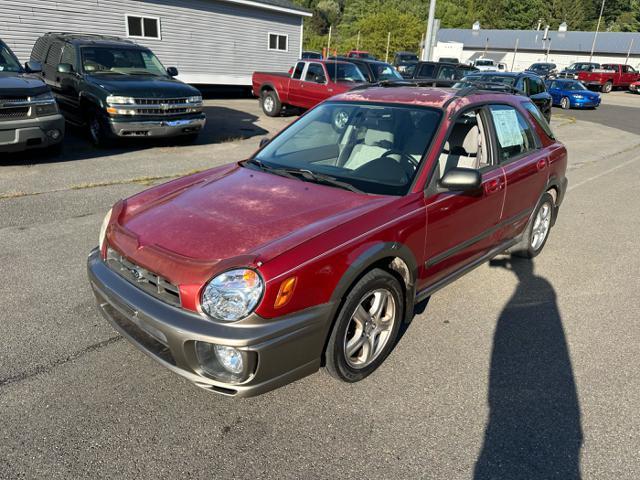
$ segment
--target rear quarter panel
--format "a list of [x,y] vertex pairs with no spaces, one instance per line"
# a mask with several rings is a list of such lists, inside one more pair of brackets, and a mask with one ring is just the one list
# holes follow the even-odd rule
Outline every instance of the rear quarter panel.
[[286,103],[289,98],[289,84],[290,78],[288,74],[284,73],[255,72],[252,77],[253,94],[259,97],[262,89],[264,86],[268,86],[276,91],[281,102]]

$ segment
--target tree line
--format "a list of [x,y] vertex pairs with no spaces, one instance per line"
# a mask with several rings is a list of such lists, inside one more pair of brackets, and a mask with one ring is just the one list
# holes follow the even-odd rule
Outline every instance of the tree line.
[[[397,51],[419,52],[421,39],[425,33],[429,4],[429,0],[292,0],[297,4],[312,11],[314,16],[305,20],[304,50],[320,50],[327,46],[329,30],[331,26],[331,50],[344,53],[357,47],[371,52],[380,58],[384,58],[387,44],[387,35],[391,31],[390,55]],[[437,0],[436,16],[441,22],[441,28],[470,28],[475,21],[479,21],[483,29],[535,29],[540,24],[555,29],[563,22],[567,23],[569,30],[595,30],[601,6],[601,0]],[[640,31],[640,0],[606,0],[601,30],[635,32]]]

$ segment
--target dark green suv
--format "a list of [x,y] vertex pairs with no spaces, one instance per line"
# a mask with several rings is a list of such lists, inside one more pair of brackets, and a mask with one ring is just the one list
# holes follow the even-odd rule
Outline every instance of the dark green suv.
[[47,33],[36,41],[30,59],[43,64],[41,76],[53,91],[65,117],[70,123],[87,126],[93,142],[97,145],[103,145],[117,137],[156,137],[187,136],[195,139],[206,123],[201,93],[197,89],[174,78],[179,73],[175,67],[165,68],[151,50],[124,39],[97,35],[58,33]]

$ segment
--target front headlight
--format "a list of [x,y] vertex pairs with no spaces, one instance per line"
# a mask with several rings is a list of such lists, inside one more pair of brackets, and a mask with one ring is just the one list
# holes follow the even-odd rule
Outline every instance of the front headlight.
[[220,274],[208,283],[202,294],[201,305],[203,312],[215,319],[228,322],[236,321],[246,317],[255,309],[261,298],[264,290],[264,282],[257,272],[247,269],[235,269]]
[[54,103],[55,101],[54,97],[52,93],[53,92],[46,92],[35,96],[31,98],[32,101],[46,103]]
[[129,105],[137,103],[133,97],[116,96],[111,95],[106,98],[106,103],[110,105]]
[[202,103],[202,96],[192,96],[187,98],[187,103],[199,104]]
[[112,213],[112,209],[110,209],[107,213],[103,221],[100,229],[99,238],[99,247],[102,252],[103,249],[105,240],[106,232],[108,226],[111,218]]

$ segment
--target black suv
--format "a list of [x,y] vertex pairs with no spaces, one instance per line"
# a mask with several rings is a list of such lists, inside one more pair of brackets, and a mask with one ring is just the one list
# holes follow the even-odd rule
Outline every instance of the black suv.
[[543,114],[548,122],[551,119],[552,97],[547,91],[545,84],[541,77],[533,73],[527,72],[502,72],[480,71],[469,74],[453,87],[460,88],[472,85],[480,85],[498,89],[503,88],[512,92],[524,95],[530,98]]
[[403,78],[393,66],[382,61],[355,57],[328,57],[328,61],[325,65],[329,70],[331,67],[330,61],[334,60],[336,61],[347,62],[355,64],[369,83],[376,83],[382,81],[401,81]]
[[187,136],[194,140],[206,123],[201,94],[198,90],[173,78],[179,73],[175,67],[165,68],[151,50],[124,39],[98,35],[59,33],[47,33],[35,42],[30,60],[43,63],[42,77],[52,89],[67,120],[71,123],[88,126],[91,137],[96,145],[103,145],[117,137],[154,137]]
[[49,88],[39,78],[29,75],[40,71],[41,65],[35,62],[28,62],[23,68],[11,50],[0,39],[0,152],[14,152],[34,148],[44,148],[59,149],[64,136],[65,126],[64,118],[60,114],[55,100]]
[[478,70],[474,67],[466,64],[457,64],[442,62],[418,62],[415,66],[402,72],[402,76],[407,79],[415,79],[425,83],[431,83],[435,86],[440,87],[450,87],[465,76]]

